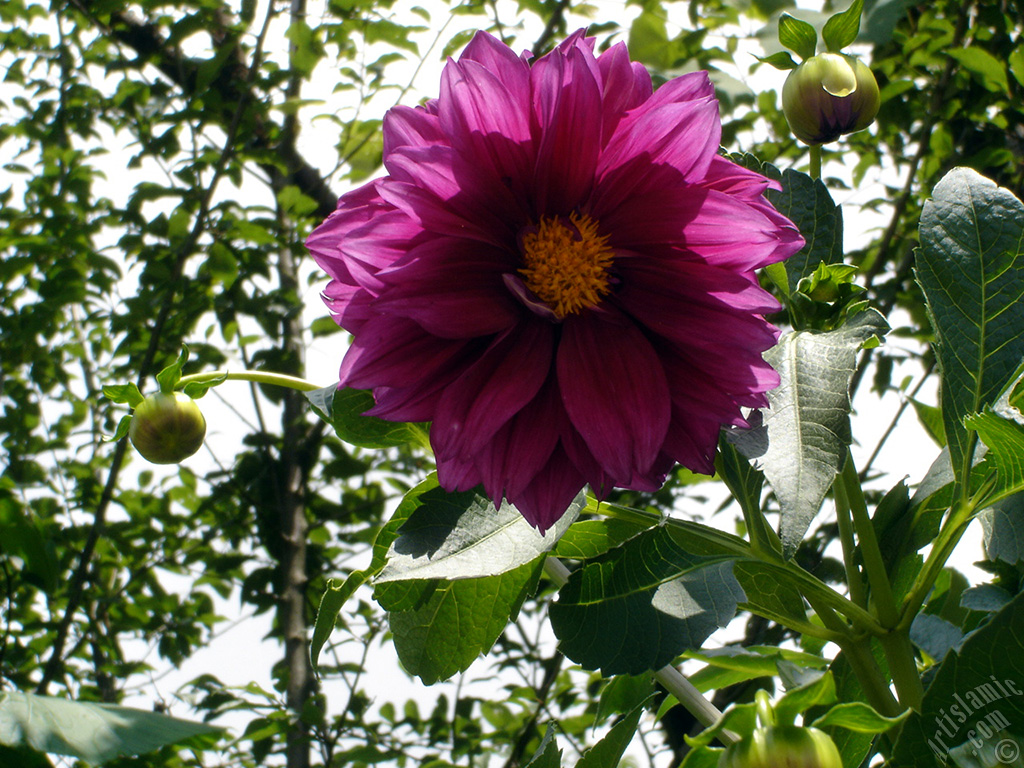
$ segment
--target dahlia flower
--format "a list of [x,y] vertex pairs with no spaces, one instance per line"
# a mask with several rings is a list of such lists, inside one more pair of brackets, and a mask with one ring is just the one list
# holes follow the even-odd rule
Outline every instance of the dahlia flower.
[[332,279],[323,296],[336,321],[354,336],[340,369],[340,386],[372,389],[376,404],[367,414],[398,421],[430,421],[440,483],[452,492],[482,485],[491,499],[507,498],[542,533],[556,521],[586,483],[601,498],[614,487],[655,491],[676,461],[697,472],[711,474],[720,426],[745,424],[741,408],[766,406],[765,393],[779,382],[760,354],[776,342],[778,331],[762,317],[779,306],[759,285],[753,270],[793,255],[804,243],[791,222],[772,208],[762,195],[772,182],[719,156],[719,108],[706,72],[684,75],[653,91],[651,77],[619,43],[599,56],[581,30],[534,63],[482,32],[443,71],[439,98],[421,107],[394,107],[385,117],[383,157],[387,175],[341,197],[337,210],[310,235],[306,245]]

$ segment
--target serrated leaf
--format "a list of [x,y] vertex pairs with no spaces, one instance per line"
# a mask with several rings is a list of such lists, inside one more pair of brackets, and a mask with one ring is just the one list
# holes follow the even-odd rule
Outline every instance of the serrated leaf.
[[339,438],[351,444],[366,448],[379,449],[409,444],[428,447],[427,429],[422,425],[410,423],[393,422],[363,414],[374,406],[373,396],[369,391],[346,388],[339,389],[333,385],[304,393],[315,413],[322,419],[332,425]]
[[997,483],[991,494],[1011,494],[1024,490],[1024,427],[990,412],[972,415],[965,419],[965,425],[970,429],[975,429],[988,450],[985,460],[995,465]]
[[375,580],[378,584],[390,581],[475,578],[498,575],[530,562],[551,550],[563,532],[574,522],[585,503],[585,495],[580,493],[560,519],[543,536],[511,505],[503,500],[497,511],[491,500],[477,491],[450,493],[438,487],[420,494],[418,507],[403,524],[388,552],[385,565]]
[[982,723],[992,737],[987,739],[993,747],[1002,739],[1001,730],[1009,727],[1017,734],[1024,717],[1024,655],[1020,651],[1024,628],[1024,593],[1020,595],[965,639],[958,652],[949,653],[939,667],[926,691],[920,712],[912,712],[903,724],[892,755],[893,765],[935,768],[946,764],[946,758],[962,744],[972,747],[971,740],[981,732]]
[[921,246],[916,255],[916,273],[926,297],[935,333],[934,349],[942,375],[941,404],[953,471],[958,480],[963,481],[973,438],[964,425],[964,418],[991,405],[1010,380],[1024,356],[1024,339],[1019,331],[1024,325],[1024,207],[1014,195],[970,169],[958,168],[948,173],[935,187],[932,198],[924,206],[920,227]]
[[732,573],[732,561],[718,556],[691,555],[679,540],[686,536],[662,526],[645,532],[574,572],[549,610],[552,627],[559,640],[559,648],[567,657],[589,669],[601,669],[605,675],[632,674],[659,669],[687,649],[699,648],[711,633],[731,620],[745,595]]
[[554,723],[549,724],[541,743],[536,751],[524,768],[561,768],[561,759],[562,751],[558,747],[555,739],[556,731],[556,727]]
[[770,408],[762,411],[763,423],[757,428],[729,433],[729,438],[748,459],[756,462],[775,491],[781,510],[780,534],[785,557],[793,556],[844,460],[851,440],[849,421],[850,402],[849,387],[860,348],[867,339],[884,334],[889,327],[878,312],[870,310],[848,320],[847,324],[831,332],[791,332],[763,356],[780,373],[781,385],[768,393]]
[[610,729],[608,734],[587,751],[576,764],[576,768],[607,768],[618,765],[621,758],[636,732],[639,721],[647,702],[642,702],[635,707]]
[[422,585],[429,586],[417,604],[407,609],[389,612],[388,619],[396,650],[404,667],[428,685],[448,678],[468,668],[480,655],[489,651],[510,620],[515,618],[525,598],[534,591],[543,566],[543,555],[534,561],[496,576],[453,581],[401,582],[379,585],[378,591],[396,587]]
[[129,384],[115,385],[106,385],[102,387],[103,395],[112,402],[128,404],[131,408],[135,408],[145,399],[134,382],[127,383]]
[[998,560],[1014,565],[1024,561],[1024,494],[1017,494],[997,502],[990,508],[983,511],[979,516],[983,527],[983,543],[986,555],[989,560]]
[[831,727],[839,727],[859,733],[879,734],[887,731],[910,715],[910,709],[898,717],[887,717],[878,713],[868,704],[861,702],[844,702],[834,706],[812,723],[814,727],[820,728]]
[[778,36],[780,44],[796,53],[800,58],[805,60],[815,55],[817,40],[817,34],[813,26],[807,22],[795,18],[787,13],[783,13],[779,20],[779,31]]
[[13,691],[0,692],[0,744],[15,747],[26,745],[41,752],[77,757],[88,762],[101,763],[121,755],[138,755],[203,734],[213,733],[222,730],[202,723],[187,721],[152,712],[108,704],[74,701]]
[[863,9],[863,0],[855,0],[845,12],[834,15],[825,23],[822,33],[823,40],[828,51],[838,53],[844,48],[854,42],[859,34],[861,17]]

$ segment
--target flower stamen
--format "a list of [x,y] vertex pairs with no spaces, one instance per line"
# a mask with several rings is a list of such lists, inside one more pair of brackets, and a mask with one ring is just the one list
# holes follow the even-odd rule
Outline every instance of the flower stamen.
[[574,212],[568,217],[541,217],[539,224],[522,235],[521,245],[525,266],[519,270],[526,286],[553,311],[559,320],[569,315],[598,305],[603,297],[610,292],[609,270],[612,264],[614,253],[607,245],[608,237],[599,234],[596,222],[587,215]]

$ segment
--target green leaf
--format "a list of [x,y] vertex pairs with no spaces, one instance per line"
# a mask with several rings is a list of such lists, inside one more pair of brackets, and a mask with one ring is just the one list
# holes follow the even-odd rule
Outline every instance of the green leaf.
[[990,508],[983,511],[979,516],[983,527],[983,542],[986,555],[989,560],[997,560],[1015,565],[1024,561],[1024,494],[1016,494],[1010,497],[997,502]]
[[828,332],[791,332],[763,356],[780,373],[781,385],[768,393],[770,408],[762,411],[763,425],[754,429],[729,433],[729,438],[748,459],[756,461],[776,493],[781,509],[780,535],[785,557],[791,557],[799,545],[841,466],[851,440],[849,417],[850,406],[849,387],[859,350],[868,339],[884,334],[889,327],[878,312],[871,309],[852,318],[841,328]]
[[822,34],[827,50],[834,53],[838,53],[847,46],[852,44],[856,39],[860,29],[860,24],[863,7],[863,0],[855,0],[845,12],[834,15],[825,23]]
[[227,373],[202,381],[192,381],[185,385],[182,390],[184,394],[194,399],[200,399],[212,388],[222,383],[227,380]]
[[923,288],[935,331],[935,351],[942,375],[941,405],[953,471],[959,481],[964,481],[974,439],[964,424],[964,418],[992,404],[1014,374],[1024,355],[1024,339],[1019,331],[1024,325],[1024,260],[1024,207],[1016,197],[968,168],[957,168],[947,174],[934,188],[932,199],[925,204],[920,225],[921,246],[916,255],[916,275]]
[[812,724],[816,728],[839,727],[859,733],[879,734],[885,732],[909,716],[910,710],[896,717],[887,717],[878,713],[870,706],[863,702],[845,702],[837,704],[815,720]]
[[374,406],[373,396],[369,391],[346,388],[339,389],[334,385],[304,393],[314,411],[322,419],[330,424],[341,439],[351,444],[366,448],[379,449],[409,444],[427,447],[429,443],[425,425],[388,421],[363,414]]
[[554,553],[559,558],[582,560],[598,557],[641,532],[645,528],[637,524],[612,518],[600,518],[588,520],[579,520],[573,523],[557,542]]
[[754,56],[762,63],[768,64],[777,70],[784,71],[795,69],[798,65],[787,51],[779,51],[767,57]]
[[131,408],[135,408],[145,399],[134,382],[127,383],[129,384],[115,385],[106,385],[102,387],[103,395],[108,399],[116,403],[123,403],[128,404]]
[[820,179],[813,179],[807,174],[791,169],[781,172],[773,165],[762,162],[750,154],[733,156],[735,161],[781,184],[782,190],[768,189],[765,196],[778,211],[790,219],[796,226],[805,240],[805,247],[783,262],[788,279],[787,295],[794,293],[802,279],[813,275],[819,264],[841,263],[844,259],[842,210],[834,202],[828,189]]
[[557,745],[555,738],[556,732],[556,727],[554,723],[550,723],[547,729],[539,747],[524,768],[561,768],[561,759],[562,751]]
[[1024,85],[1024,43],[1020,43],[1008,57],[1009,69],[1019,84]]
[[940,408],[926,404],[914,398],[908,398],[921,424],[931,439],[940,447],[946,446],[945,429]]
[[922,613],[915,617],[910,630],[910,638],[915,645],[934,659],[941,661],[950,650],[956,648],[961,642],[963,638],[963,633],[960,628],[937,615]]
[[965,71],[970,71],[986,89],[993,92],[1005,94],[1009,92],[1009,86],[1005,64],[988,51],[978,46],[974,46],[966,48],[951,48],[945,53],[958,61]]
[[125,415],[120,419],[113,435],[107,437],[103,437],[104,441],[115,442],[125,437],[129,434],[132,417],[131,415]]
[[[497,576],[452,581],[400,582],[379,585],[375,593],[382,606],[391,611],[388,616],[396,650],[404,667],[428,685],[446,679],[468,668],[480,655],[489,651],[510,620],[515,618],[525,598],[534,591],[543,566],[544,556]],[[416,603],[411,607],[406,607],[408,600],[402,589],[411,589]],[[390,609],[396,599],[402,610]]]
[[121,755],[137,755],[202,734],[214,733],[221,730],[202,723],[186,721],[160,714],[116,705],[74,701],[13,691],[0,692],[0,743],[12,747],[25,745],[41,752],[77,757],[88,762],[101,763]]
[[341,583],[333,579],[329,580],[318,610],[310,647],[310,656],[313,669],[317,670],[319,654],[334,628],[343,606],[357,589],[365,584],[384,567],[388,552],[401,527],[411,514],[422,504],[421,497],[428,492],[439,487],[436,472],[432,474],[407,493],[391,518],[381,529],[374,542],[370,566],[365,569],[353,572]]
[[367,581],[367,575],[362,571],[355,571],[343,582],[333,579],[329,579],[318,608],[309,650],[311,662],[314,672],[318,674],[318,659],[321,651],[334,629],[342,608],[354,592]]
[[607,768],[618,765],[621,758],[636,732],[639,721],[647,702],[642,702],[635,707],[610,729],[608,734],[587,751],[576,764],[576,768]]
[[781,725],[794,724],[796,716],[816,706],[827,706],[836,701],[836,688],[832,673],[827,672],[811,682],[788,691],[775,705],[774,709],[777,721]]
[[183,345],[181,353],[175,362],[161,370],[155,377],[160,387],[160,392],[167,394],[173,392],[180,378],[185,364],[189,358],[189,351],[187,346]]
[[23,746],[15,748],[0,745],[0,766],[15,768],[53,768],[52,764],[44,754]]
[[630,26],[627,44],[632,59],[648,66],[660,69],[670,66],[671,47],[666,24],[663,14],[645,11],[639,14]]
[[560,519],[542,536],[512,505],[503,500],[497,511],[493,502],[478,491],[450,493],[438,487],[420,494],[418,507],[403,524],[388,552],[385,565],[376,578],[376,584],[404,580],[459,579],[487,577],[510,571],[532,561],[551,550],[563,532],[574,522],[585,503],[585,495],[580,493]]
[[817,33],[812,25],[804,21],[795,18],[787,13],[783,13],[779,20],[779,30],[778,37],[780,44],[796,53],[800,58],[805,60],[815,55],[817,40]]
[[[914,712],[905,721],[893,750],[893,765],[911,765],[922,768],[935,768],[945,764],[960,744],[975,749],[983,746],[996,747],[1012,731],[1018,747],[1024,715],[1024,654],[1019,652],[1024,631],[1024,594],[1019,594],[1002,610],[966,638],[958,652],[949,653],[939,667],[926,691],[920,713]],[[976,765],[957,761],[958,765]],[[999,765],[997,761],[984,765]]]
[[646,531],[599,559],[590,561],[572,574],[548,613],[562,653],[588,669],[601,669],[606,676],[621,673],[636,674],[661,668],[687,649],[699,648],[710,634],[733,618],[737,602],[746,599],[732,572],[732,561],[721,556],[692,555],[685,547],[685,535],[665,526]]
[[992,412],[985,412],[965,418],[965,424],[968,428],[976,430],[982,442],[990,449],[985,460],[995,465],[997,480],[997,484],[991,493],[1001,495],[1014,493],[1024,490],[1024,427]]

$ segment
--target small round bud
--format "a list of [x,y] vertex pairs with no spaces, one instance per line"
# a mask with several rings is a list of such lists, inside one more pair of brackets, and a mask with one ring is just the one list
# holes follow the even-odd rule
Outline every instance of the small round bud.
[[783,111],[791,129],[798,139],[810,145],[830,143],[842,135],[865,129],[874,119],[880,106],[880,96],[877,83],[870,69],[859,60],[842,54],[824,53],[810,58],[791,71],[783,87],[782,98]]
[[203,442],[206,431],[206,422],[198,406],[193,399],[180,392],[154,394],[148,397],[136,408],[129,427],[129,439],[141,455],[150,462],[157,464],[168,464],[180,462],[197,452]]
[[816,728],[792,726],[779,726],[755,730],[751,738],[732,745],[725,751],[719,760],[718,768],[843,768],[842,759],[836,746],[829,736]]

